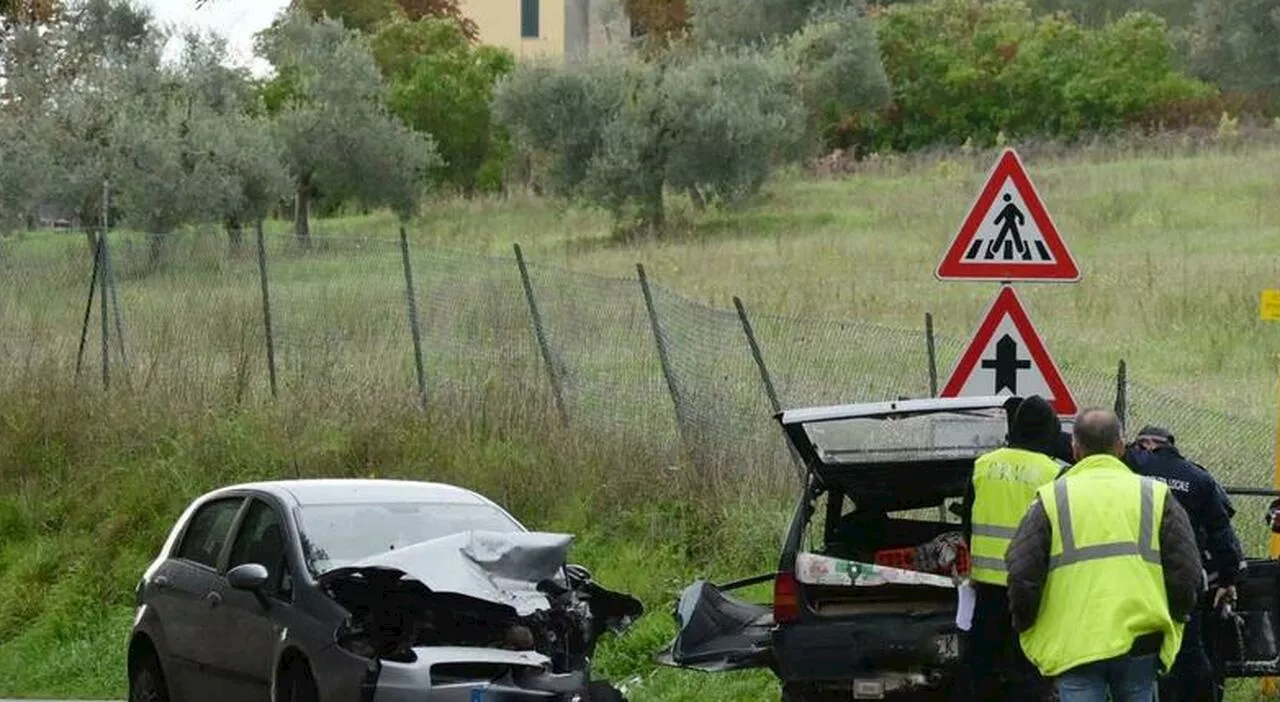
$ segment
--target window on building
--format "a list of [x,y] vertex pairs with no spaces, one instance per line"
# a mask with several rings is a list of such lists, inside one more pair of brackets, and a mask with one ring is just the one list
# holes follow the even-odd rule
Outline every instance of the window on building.
[[524,38],[539,38],[539,0],[521,0],[521,36]]

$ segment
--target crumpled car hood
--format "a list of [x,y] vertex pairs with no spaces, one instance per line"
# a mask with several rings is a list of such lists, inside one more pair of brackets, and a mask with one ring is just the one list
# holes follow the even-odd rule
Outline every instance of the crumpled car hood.
[[458,594],[510,607],[521,617],[550,607],[549,598],[537,589],[538,583],[555,578],[566,562],[572,535],[537,532],[508,532],[468,531],[384,552],[327,572],[318,577],[321,584],[344,578],[380,572],[397,571],[420,582],[432,591]]

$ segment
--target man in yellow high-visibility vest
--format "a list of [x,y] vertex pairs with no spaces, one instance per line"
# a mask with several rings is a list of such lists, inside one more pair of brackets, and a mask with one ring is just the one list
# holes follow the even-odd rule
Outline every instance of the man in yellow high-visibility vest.
[[1034,395],[1020,401],[1012,400],[1005,406],[1012,411],[1006,445],[977,458],[962,514],[962,530],[969,544],[974,605],[971,628],[964,640],[962,667],[957,684],[959,698],[980,701],[1047,699],[1051,687],[1021,653],[1009,614],[1004,556],[1012,535],[1040,487],[1053,481],[1067,464],[1051,457],[1061,433],[1061,423],[1053,407],[1042,397]]
[[1024,652],[1045,677],[1056,678],[1061,702],[1104,702],[1109,691],[1113,702],[1152,702],[1156,697],[1157,674],[1171,667],[1181,644],[1184,624],[1206,582],[1189,517],[1163,483],[1134,474],[1120,459],[1125,449],[1119,418],[1107,409],[1087,409],[1078,415],[1073,430],[1074,465],[1060,478],[1043,487],[1020,524],[1006,555],[1011,614]]

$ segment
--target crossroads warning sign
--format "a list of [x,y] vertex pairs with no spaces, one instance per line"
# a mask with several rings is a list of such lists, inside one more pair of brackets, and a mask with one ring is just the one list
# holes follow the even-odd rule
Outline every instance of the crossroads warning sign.
[[1006,149],[994,167],[935,272],[938,280],[1077,282],[1081,273],[1029,178],[1015,149]]
[[1047,399],[1061,416],[1072,415],[1078,411],[1077,404],[1042,340],[1033,326],[1025,309],[1010,286],[1002,286],[995,300],[986,313],[969,345],[961,356],[939,397],[1010,395],[1025,397],[1035,394]]

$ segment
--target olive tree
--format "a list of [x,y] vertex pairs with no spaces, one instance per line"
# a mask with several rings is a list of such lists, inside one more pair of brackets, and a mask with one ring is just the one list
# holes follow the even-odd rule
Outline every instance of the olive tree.
[[0,163],[5,164],[0,170],[0,231],[6,232],[21,228],[28,228],[33,224],[34,214],[48,192],[53,181],[50,163],[51,154],[48,148],[45,132],[47,125],[44,121],[30,121],[22,115],[9,111],[0,111]]
[[403,218],[415,213],[429,170],[439,162],[433,141],[429,134],[414,132],[388,111],[384,83],[365,38],[330,19],[315,20],[295,11],[259,37],[259,52],[277,68],[277,74],[268,88],[268,108],[273,117],[273,133],[281,145],[295,193],[295,233],[301,243],[309,244],[309,209],[317,195],[332,201],[355,201],[367,206],[390,206]]
[[185,86],[188,113],[192,116],[189,135],[193,143],[199,145],[217,176],[221,186],[212,191],[218,196],[208,201],[209,210],[206,214],[221,222],[226,229],[231,247],[235,251],[242,249],[244,226],[251,223],[259,232],[271,208],[289,193],[291,188],[282,148],[276,139],[262,104],[261,96],[252,84],[246,71],[228,67],[225,41],[189,35],[180,68]]
[[40,132],[51,168],[42,201],[74,212],[84,225],[92,247],[94,230],[101,221],[103,182],[113,178],[112,169],[120,152],[114,138],[124,131],[116,126],[121,111],[136,103],[139,95],[155,88],[164,38],[146,10],[118,0],[85,0],[68,8],[64,21],[43,33],[40,42],[28,43],[20,59],[28,63],[21,68],[21,111],[30,128]]
[[710,204],[733,206],[757,191],[774,167],[792,154],[803,131],[804,108],[791,89],[791,70],[774,55],[750,51],[729,50],[694,54],[671,53],[651,62],[623,55],[594,60],[566,68],[538,64],[519,70],[498,86],[494,110],[522,146],[554,155],[553,182],[562,193],[575,195],[608,208],[620,223],[633,216],[642,227],[659,232],[665,226],[666,194],[669,189],[688,192],[698,208]]

